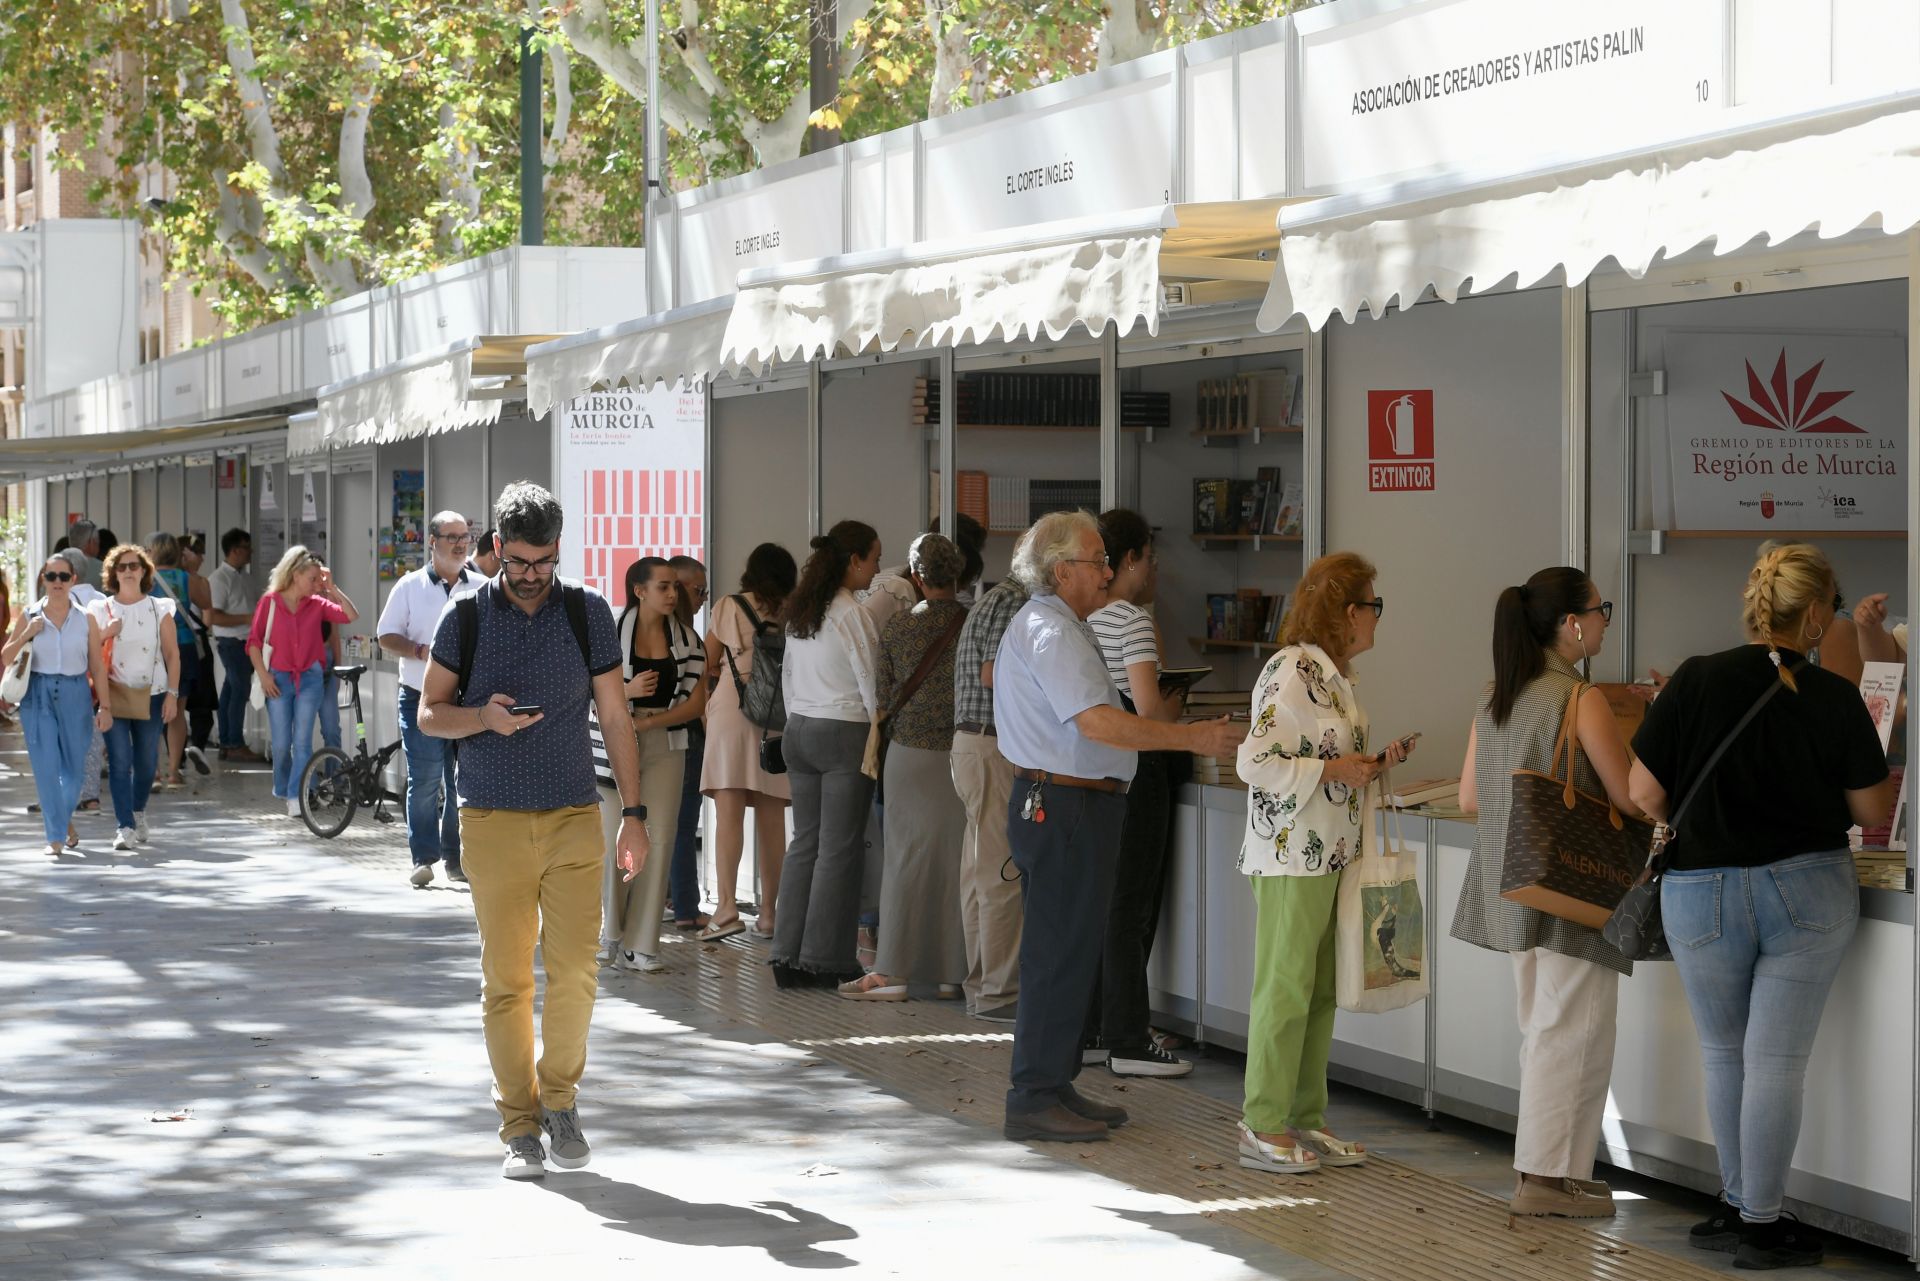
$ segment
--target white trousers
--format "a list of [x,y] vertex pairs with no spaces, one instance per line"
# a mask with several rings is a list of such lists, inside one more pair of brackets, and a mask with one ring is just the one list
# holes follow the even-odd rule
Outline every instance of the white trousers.
[[1520,1098],[1514,1164],[1518,1172],[1560,1178],[1591,1179],[1600,1139],[1615,1047],[1618,975],[1614,970],[1538,948],[1510,954],[1514,968],[1517,1019],[1520,1032]]

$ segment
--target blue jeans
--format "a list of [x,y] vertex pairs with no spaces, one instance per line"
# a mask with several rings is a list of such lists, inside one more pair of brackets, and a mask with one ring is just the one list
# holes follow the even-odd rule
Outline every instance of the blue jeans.
[[459,813],[456,800],[454,744],[449,740],[429,736],[417,727],[421,692],[403,685],[400,691],[398,717],[407,771],[406,806],[409,848],[414,866],[432,865],[444,856],[449,868],[460,865]]
[[160,717],[165,694],[152,694],[150,698],[150,717],[145,720],[115,718],[105,734],[108,765],[108,779],[117,827],[133,828],[136,814],[145,812],[157,769],[159,745],[165,735],[165,726]]
[[88,677],[33,673],[20,711],[37,797],[41,807],[46,842],[50,844],[63,843],[73,811],[78,802],[93,732],[94,707]]
[[224,670],[225,679],[218,694],[217,727],[220,748],[244,747],[244,721],[250,695],[253,671],[244,638],[216,637],[215,642],[218,657]]
[[1767,866],[1669,872],[1661,882],[1662,920],[1701,1041],[1708,1112],[1717,1147],[1725,1197],[1749,1222],[1766,1222],[1779,1218],[1787,1173],[1798,1139],[1807,1063],[1829,991],[1858,924],[1860,888],[1851,853],[1845,850],[1799,855]]
[[301,776],[312,753],[313,734],[324,688],[322,664],[316,662],[299,674],[275,670],[272,674],[281,694],[267,700],[273,759],[273,794],[280,799],[295,799]]
[[704,751],[705,733],[699,721],[687,725],[688,737],[680,811],[669,871],[669,902],[676,921],[690,921],[698,918],[700,898],[698,879],[697,842],[701,803],[700,779]]
[[339,694],[340,680],[332,675],[330,665],[324,680],[322,701],[317,716],[323,745],[337,749],[342,749],[342,737]]

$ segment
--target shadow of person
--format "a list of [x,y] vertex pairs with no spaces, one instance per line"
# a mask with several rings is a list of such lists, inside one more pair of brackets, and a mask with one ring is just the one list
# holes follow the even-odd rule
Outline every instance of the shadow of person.
[[763,1249],[772,1260],[796,1268],[838,1269],[854,1266],[854,1259],[818,1248],[822,1243],[857,1239],[858,1233],[852,1228],[787,1202],[765,1201],[743,1205],[692,1202],[591,1172],[555,1171],[537,1186],[564,1197],[605,1219],[608,1227],[667,1243],[699,1247],[745,1247]]

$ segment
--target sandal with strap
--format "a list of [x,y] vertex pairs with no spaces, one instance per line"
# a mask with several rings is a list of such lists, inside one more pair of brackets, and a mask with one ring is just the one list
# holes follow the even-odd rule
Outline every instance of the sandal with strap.
[[1346,1167],[1364,1165],[1370,1156],[1362,1146],[1351,1141],[1342,1140],[1322,1130],[1292,1130],[1292,1134],[1298,1145],[1316,1153],[1322,1164],[1333,1167]]
[[736,916],[730,920],[722,922],[712,922],[698,932],[695,937],[699,942],[714,942],[737,936],[745,932],[746,927],[740,917]]
[[1274,1144],[1262,1139],[1242,1121],[1239,1126],[1239,1163],[1243,1167],[1281,1174],[1301,1174],[1318,1172],[1321,1167],[1320,1159],[1314,1152],[1299,1142],[1284,1146]]

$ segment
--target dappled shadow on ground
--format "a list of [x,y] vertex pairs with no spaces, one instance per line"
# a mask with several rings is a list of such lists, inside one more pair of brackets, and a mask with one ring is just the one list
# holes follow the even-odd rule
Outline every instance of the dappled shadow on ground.
[[857,1232],[822,1215],[779,1201],[758,1201],[745,1205],[688,1202],[656,1190],[619,1182],[588,1171],[547,1179],[541,1188],[575,1202],[606,1221],[608,1226],[657,1241],[696,1247],[760,1249],[775,1261],[802,1268],[842,1268],[855,1265],[853,1259],[818,1248],[822,1243],[856,1240]]

